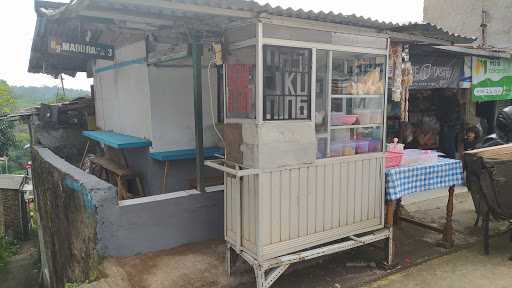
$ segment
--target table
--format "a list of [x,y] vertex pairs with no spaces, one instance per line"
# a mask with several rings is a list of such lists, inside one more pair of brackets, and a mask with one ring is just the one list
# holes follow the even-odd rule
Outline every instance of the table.
[[[393,168],[387,169],[385,173],[386,177],[385,181],[386,191],[386,225],[392,226],[395,221],[402,220],[431,230],[443,234],[443,239],[439,244],[444,247],[449,248],[453,247],[454,243],[453,236],[453,227],[452,223],[454,188],[455,186],[464,184],[463,166],[461,161],[451,159],[441,158],[435,163]],[[438,227],[412,219],[400,216],[399,208],[402,197],[416,193],[428,191],[444,187],[448,187],[448,199],[447,206],[446,223],[442,229]]]
[[129,169],[127,159],[123,149],[144,148],[151,147],[152,143],[150,140],[138,137],[118,133],[110,131],[82,131],[82,135],[87,138],[87,142],[83,156],[79,167],[82,169],[89,149],[90,142],[91,140],[99,142],[120,152],[122,159],[119,160],[123,164],[114,163],[119,161],[111,161],[112,159],[97,157],[91,161],[91,163],[114,175],[117,181],[118,195],[118,200],[125,200],[128,198],[128,194],[126,182],[127,179],[133,179],[136,181],[139,192],[139,196],[143,196],[144,194],[142,182],[138,174]]

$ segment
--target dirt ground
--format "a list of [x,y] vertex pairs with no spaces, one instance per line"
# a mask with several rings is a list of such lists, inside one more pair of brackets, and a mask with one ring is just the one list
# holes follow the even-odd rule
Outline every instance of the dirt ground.
[[[383,243],[377,243],[319,259],[291,266],[285,275],[281,276],[272,287],[279,288],[313,287],[324,288],[359,287],[370,284],[394,273],[405,271],[433,259],[463,251],[475,245],[480,239],[480,229],[472,227],[476,216],[469,193],[458,193],[455,198],[454,222],[456,247],[448,250],[436,246],[436,242],[440,239],[440,235],[403,222],[398,230],[399,247],[398,258],[399,268],[393,271],[382,270],[377,267],[384,258]],[[249,265],[243,261],[238,261],[231,278],[226,275],[224,263],[224,242],[216,241],[189,245],[173,249],[146,254],[141,256],[107,259],[103,266],[108,277],[98,282],[83,287],[94,288],[112,287],[141,288],[167,288],[240,287],[244,288],[255,287],[254,273]],[[416,218],[439,226],[444,223],[445,215],[446,197],[405,204],[408,213]],[[500,232],[507,223],[492,226],[496,232]],[[433,287],[431,286],[410,286],[414,287]]]
[[0,270],[0,287],[5,288],[34,288],[38,287],[40,272],[37,263],[39,257],[33,241],[23,242],[18,253],[18,254],[10,259],[5,270]]
[[442,257],[388,277],[376,282],[369,286],[369,288],[410,288],[421,287],[454,288],[489,287],[498,288],[509,288],[512,284],[512,261],[509,260],[509,255],[512,255],[512,246],[508,233],[494,239],[491,243],[491,253],[489,256],[483,255],[481,245],[476,246],[448,256]]

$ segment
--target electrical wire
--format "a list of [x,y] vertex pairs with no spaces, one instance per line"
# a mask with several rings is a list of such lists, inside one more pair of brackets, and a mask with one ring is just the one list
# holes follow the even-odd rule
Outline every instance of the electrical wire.
[[213,96],[211,80],[211,69],[213,62],[213,60],[211,56],[208,66],[208,88],[210,99],[210,116],[212,123],[214,129],[217,135],[225,147],[226,145],[224,139],[221,134],[216,125],[215,117],[214,113],[213,104]]

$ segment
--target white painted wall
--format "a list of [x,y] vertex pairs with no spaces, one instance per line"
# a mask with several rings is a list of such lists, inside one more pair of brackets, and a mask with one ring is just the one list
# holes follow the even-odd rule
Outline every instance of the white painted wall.
[[[97,125],[102,129],[144,138],[151,139],[151,109],[149,93],[148,67],[144,64],[136,64],[104,72],[95,75]],[[114,63],[121,63],[144,57],[145,57],[145,43],[142,41],[116,49],[116,58]],[[99,60],[96,64],[96,69],[107,66],[112,64],[112,62]]]
[[[149,67],[149,77],[151,100],[151,114],[153,151],[163,151],[195,148],[195,132],[194,109],[193,80],[192,67],[169,68]],[[204,145],[206,147],[217,146],[218,138],[215,134],[211,120],[210,97],[208,90],[208,78],[207,69],[202,69],[203,105]],[[212,69],[211,82],[213,101],[213,110],[216,121],[217,115],[217,90],[216,71]]]
[[509,17],[512,11],[512,0],[452,0],[448,1],[444,0],[424,0],[424,21],[430,22],[440,26],[451,32],[474,37],[480,37],[481,12],[485,9],[488,13],[488,44],[500,48],[512,49],[512,22]]
[[[153,143],[152,151],[164,151],[195,148],[195,133],[193,83],[191,61],[180,61],[181,67],[157,67],[144,64],[138,64],[122,67],[95,75],[97,126],[104,130],[110,130],[120,133],[150,139]],[[218,146],[219,139],[216,135],[212,124],[208,83],[208,69],[202,69],[204,143],[205,147]],[[145,57],[145,42],[139,42],[116,49],[116,59],[115,63],[119,63]],[[211,79],[214,119],[217,119],[217,78],[216,71],[212,69]],[[112,61],[100,61],[96,62],[96,68],[112,65]],[[203,66],[207,64],[208,55],[204,56]]]

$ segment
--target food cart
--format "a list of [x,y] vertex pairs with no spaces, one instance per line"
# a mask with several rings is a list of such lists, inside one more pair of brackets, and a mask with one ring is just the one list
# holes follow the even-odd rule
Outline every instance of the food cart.
[[[230,272],[232,255],[240,255],[254,267],[258,287],[268,287],[293,263],[386,239],[391,243],[392,228],[385,228],[384,217],[384,145],[387,71],[386,67],[389,42],[388,35],[349,33],[313,30],[265,23],[255,23],[226,32],[228,50],[224,59],[225,79],[225,115],[224,134],[226,158],[222,160],[207,161],[207,165],[225,172],[225,237],[227,241],[227,267]],[[392,244],[388,246],[387,262],[392,262]]]

